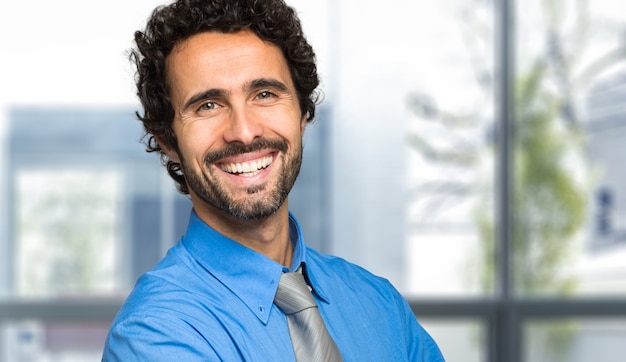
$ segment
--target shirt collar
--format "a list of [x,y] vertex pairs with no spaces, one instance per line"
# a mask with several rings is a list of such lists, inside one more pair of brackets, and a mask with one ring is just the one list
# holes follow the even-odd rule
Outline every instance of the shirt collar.
[[294,251],[290,270],[271,259],[221,234],[206,224],[192,211],[186,233],[181,242],[183,246],[201,266],[241,299],[248,307],[263,323],[267,323],[281,274],[286,271],[295,271],[300,264],[306,262],[306,248],[300,227],[294,216],[289,213],[289,228],[291,240],[294,245]]
[[296,218],[290,213],[289,217],[290,237],[294,245],[294,253],[290,270],[282,270],[285,272],[289,271],[294,272],[303,264],[302,273],[303,274],[307,284],[311,287],[313,292],[324,302],[328,303],[328,299],[323,291],[320,283],[316,282],[315,275],[316,273],[311,271],[312,265],[311,263],[307,263],[306,252],[307,248],[304,239],[302,231]]

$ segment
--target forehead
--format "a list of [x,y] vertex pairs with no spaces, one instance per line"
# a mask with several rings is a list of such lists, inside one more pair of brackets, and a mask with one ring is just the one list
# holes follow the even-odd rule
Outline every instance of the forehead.
[[264,41],[251,31],[244,30],[233,33],[207,32],[194,35],[182,41],[176,45],[167,59],[166,70],[171,89],[183,84],[187,86],[207,86],[209,82],[212,87],[227,88],[247,82],[253,79],[268,78],[276,78],[289,86],[293,86],[285,57],[280,49],[274,44]]

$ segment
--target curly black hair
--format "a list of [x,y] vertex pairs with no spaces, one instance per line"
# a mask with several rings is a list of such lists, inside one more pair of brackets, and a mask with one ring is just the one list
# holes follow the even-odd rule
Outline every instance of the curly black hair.
[[156,137],[159,136],[178,152],[178,145],[172,126],[174,113],[167,87],[166,60],[175,45],[198,33],[213,31],[224,33],[231,33],[246,29],[253,32],[262,39],[279,47],[286,59],[297,94],[301,111],[309,123],[313,120],[318,99],[317,88],[319,84],[314,51],[304,36],[300,22],[294,10],[281,0],[179,0],[169,5],[157,7],[149,18],[145,31],[137,31],[134,35],[136,46],[130,53],[131,60],[137,68],[136,78],[137,94],[143,108],[143,114],[136,112],[137,116],[144,126],[145,134],[143,138],[147,152],[159,152],[162,162],[177,185],[178,190],[185,195],[189,192],[180,164],[169,159],[157,142]]

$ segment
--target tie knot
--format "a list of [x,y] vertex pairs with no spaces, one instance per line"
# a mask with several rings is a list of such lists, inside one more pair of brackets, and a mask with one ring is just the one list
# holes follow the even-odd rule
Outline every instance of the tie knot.
[[302,274],[298,272],[293,272],[289,273],[282,273],[274,301],[274,303],[286,314],[291,314],[296,313],[308,308],[316,307],[316,304]]

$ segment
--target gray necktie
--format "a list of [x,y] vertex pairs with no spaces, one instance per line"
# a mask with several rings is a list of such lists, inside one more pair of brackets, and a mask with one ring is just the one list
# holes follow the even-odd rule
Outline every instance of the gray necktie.
[[287,316],[288,326],[297,362],[306,362],[313,361],[317,362],[344,361],[335,343],[329,335],[309,288],[306,284],[303,276],[298,268],[298,272],[282,274],[274,302]]

